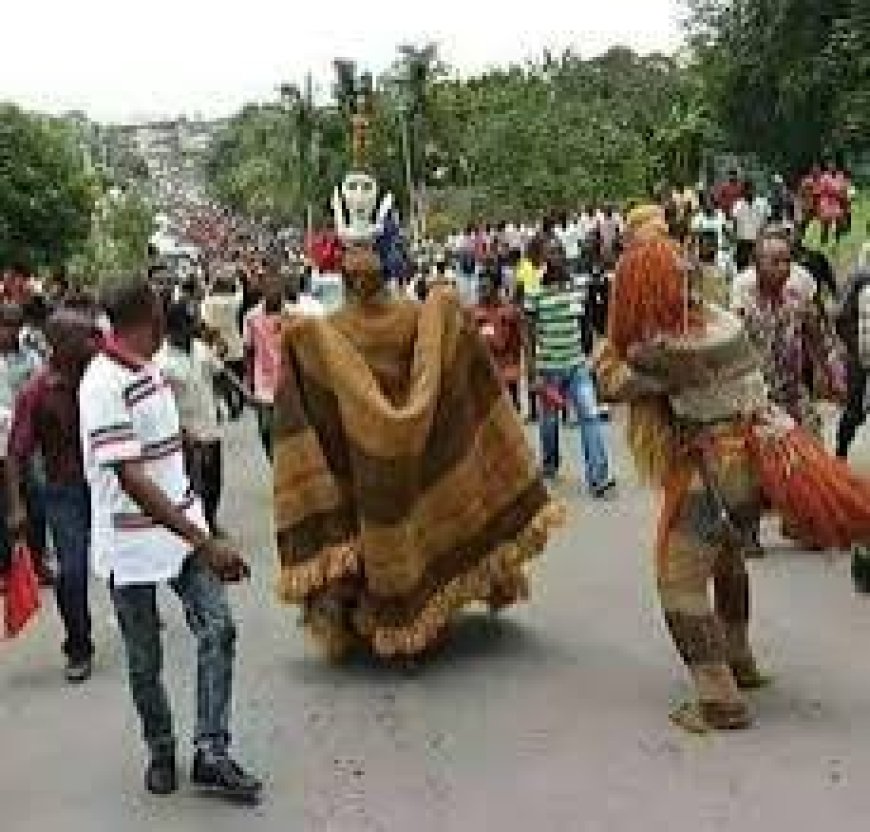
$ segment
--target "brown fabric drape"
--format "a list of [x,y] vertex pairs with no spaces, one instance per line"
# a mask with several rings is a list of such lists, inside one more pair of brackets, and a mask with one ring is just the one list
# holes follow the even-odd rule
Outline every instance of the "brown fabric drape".
[[541,552],[558,514],[550,502],[520,424],[473,323],[449,293],[436,291],[421,305],[400,300],[382,300],[347,307],[326,320],[298,319],[287,324],[284,343],[284,376],[275,403],[275,502],[282,599],[305,607],[330,594],[341,599],[354,635],[380,655],[412,655],[426,649],[444,630],[452,612],[468,602],[503,602],[508,585],[518,586],[523,562]]

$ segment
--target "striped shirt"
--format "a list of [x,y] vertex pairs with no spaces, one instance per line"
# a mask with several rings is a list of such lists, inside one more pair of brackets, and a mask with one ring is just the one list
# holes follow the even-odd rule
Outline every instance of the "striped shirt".
[[101,354],[93,359],[82,380],[79,391],[80,428],[85,471],[91,491],[92,517],[91,549],[95,572],[102,578],[112,577],[117,586],[155,583],[177,577],[189,552],[189,546],[181,539],[153,522],[124,491],[117,476],[117,466],[124,461],[140,461],[147,475],[191,522],[205,530],[202,510],[190,487],[183,459],[180,421],[172,391],[163,373],[152,363],[136,364],[113,355]]
[[539,372],[569,372],[585,363],[582,333],[582,321],[584,314],[586,293],[578,281],[571,285],[545,287],[538,293],[525,298],[525,310],[533,326],[535,334],[535,364]]

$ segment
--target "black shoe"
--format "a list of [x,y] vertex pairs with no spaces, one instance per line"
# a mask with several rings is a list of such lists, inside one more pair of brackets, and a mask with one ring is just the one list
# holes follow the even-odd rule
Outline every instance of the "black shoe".
[[174,755],[153,756],[146,771],[145,784],[147,791],[154,795],[166,796],[178,791],[178,774]]
[[65,677],[67,681],[72,684],[80,684],[88,680],[92,674],[92,661],[90,657],[69,659],[65,671]]
[[200,790],[235,802],[252,804],[258,802],[262,791],[262,783],[244,770],[228,756],[207,756],[203,751],[196,751],[191,778],[194,785]]
[[857,545],[853,548],[852,555],[852,564],[851,569],[853,582],[855,589],[859,594],[866,595],[870,594],[870,552],[866,546],[862,545]]
[[602,500],[614,496],[616,489],[616,482],[612,479],[602,485],[592,490],[592,495],[594,499]]

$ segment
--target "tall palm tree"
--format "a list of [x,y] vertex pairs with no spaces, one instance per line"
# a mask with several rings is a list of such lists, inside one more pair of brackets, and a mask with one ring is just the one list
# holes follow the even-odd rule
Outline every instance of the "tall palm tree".
[[[403,101],[403,117],[407,120],[405,126],[409,135],[409,144],[412,202],[423,193],[427,150],[434,131],[434,114],[432,90],[435,82],[444,76],[446,68],[440,58],[437,44],[429,42],[422,45],[406,44],[398,46],[398,59],[393,71],[394,78],[400,88]],[[420,205],[420,214],[424,215],[425,211]]]

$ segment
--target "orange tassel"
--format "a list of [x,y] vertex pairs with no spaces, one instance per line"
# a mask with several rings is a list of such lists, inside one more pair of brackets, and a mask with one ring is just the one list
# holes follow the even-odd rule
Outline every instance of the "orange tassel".
[[870,537],[870,483],[856,476],[844,462],[828,454],[810,435],[800,428],[794,428],[784,436],[773,441],[760,437],[757,430],[749,430],[749,444],[755,458],[765,496],[777,512],[798,531],[805,542],[827,549],[848,548],[852,543]]

